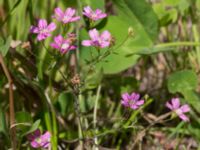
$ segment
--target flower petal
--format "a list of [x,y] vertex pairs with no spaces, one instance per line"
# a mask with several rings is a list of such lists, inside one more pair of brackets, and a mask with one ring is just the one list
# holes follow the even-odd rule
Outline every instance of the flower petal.
[[168,102],[164,105],[171,110],[173,110],[173,106]]
[[86,13],[87,15],[92,13],[93,12],[90,6],[86,6],[85,8],[84,6],[84,13],[83,11],[84,16]]
[[132,104],[130,107],[135,110],[136,109],[138,109],[140,107],[135,104]]
[[50,46],[56,49],[59,49],[61,47],[56,43],[51,43]]
[[187,122],[189,121],[189,118],[184,114],[182,114],[178,116],[184,121]]
[[95,29],[93,29],[89,31],[89,35],[92,40],[97,41],[99,38],[99,32]]
[[54,9],[56,19],[59,21],[61,21],[64,15],[63,11],[58,7]]
[[135,101],[139,100],[140,96],[139,94],[133,92],[131,95],[131,99],[133,99]]
[[124,93],[123,95],[122,93],[122,99],[126,101],[130,100],[130,95],[128,93]]
[[74,22],[80,20],[80,16],[75,16],[77,17],[72,17],[70,20],[70,22]]
[[56,24],[54,23],[50,23],[47,28],[49,32],[55,30],[56,28]]
[[129,105],[128,101],[122,100],[121,99],[121,104],[125,106],[125,107],[129,107]]
[[36,141],[35,140],[31,142],[31,146],[34,148],[39,148],[40,146],[40,144]]
[[38,23],[38,27],[43,29],[44,28],[48,27],[47,26],[47,21],[44,19],[40,19]]
[[73,45],[72,44],[69,48],[69,50],[73,50],[77,49],[77,46]]
[[111,39],[111,35],[109,31],[105,30],[107,31],[102,32],[101,36],[100,37],[101,39],[106,40],[110,40]]
[[64,15],[69,16],[67,17],[71,17],[76,14],[74,13],[76,12],[75,9],[70,8],[66,8],[68,9],[66,10]]
[[144,100],[140,100],[135,103],[135,104],[139,106],[144,104]]
[[33,33],[39,33],[39,28],[34,26],[31,26],[30,28],[30,32]]
[[[102,41],[100,44],[100,47],[103,48],[108,47],[110,44],[110,42],[108,42]],[[97,43],[96,45],[98,46],[99,44]]]
[[190,107],[186,104],[180,107],[180,109],[181,109],[183,113],[188,112],[190,111]]
[[45,39],[49,36],[51,35],[49,34],[38,34],[37,38],[39,42],[40,41]]
[[60,35],[59,35],[55,37],[54,38],[55,43],[56,43],[61,46],[61,45],[63,42],[63,37]]
[[46,132],[42,135],[41,136],[41,140],[44,141],[50,141],[51,136],[50,132],[46,131],[48,132]]
[[176,109],[180,107],[180,102],[179,98],[172,98],[172,101],[171,99],[173,109]]
[[82,43],[83,46],[92,46],[92,44],[91,40],[83,40]]

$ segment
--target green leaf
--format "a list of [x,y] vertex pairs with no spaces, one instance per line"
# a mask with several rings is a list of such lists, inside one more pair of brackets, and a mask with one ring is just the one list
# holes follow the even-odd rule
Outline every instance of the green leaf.
[[[130,10],[126,3],[122,0],[114,0],[113,2],[117,12],[116,11],[117,16],[109,16],[106,24],[102,30],[106,30],[110,31],[112,35],[116,40],[116,45],[114,49],[113,47],[114,51],[118,54],[113,53],[108,56],[103,60],[95,65],[95,69],[103,69],[103,73],[110,74],[117,73],[126,69],[130,67],[136,63],[139,56],[133,55],[129,57],[126,57],[126,55],[133,53],[138,50],[147,47],[151,47],[152,45],[153,44],[149,34],[146,31],[145,25],[144,25],[139,21],[138,20],[134,13]],[[81,57],[82,63],[85,63],[85,60],[91,60],[92,58],[97,56],[97,53],[95,49],[85,47],[81,47]],[[134,32],[134,37],[130,37],[125,41],[128,35],[128,30],[131,26]],[[81,31],[81,40],[88,39],[86,31],[82,30],[84,31]],[[101,49],[101,53],[103,53],[108,49]],[[123,45],[116,49],[117,46],[121,45],[122,43]],[[151,10],[146,10],[150,13],[151,13]],[[145,16],[144,14],[142,17]]]
[[22,111],[21,112],[17,112],[15,116],[16,122],[16,126],[17,130],[19,130],[23,133],[27,132],[32,124],[32,118],[30,114],[30,113]]
[[7,41],[3,41],[3,40],[0,36],[0,53],[5,57],[8,51],[9,51],[10,45],[12,38],[10,35],[6,40]]
[[97,87],[100,83],[103,77],[103,73],[102,70],[92,70],[87,74],[86,72],[87,76],[84,77],[85,79],[84,83],[85,81],[85,88],[88,89],[93,89]]
[[168,81],[168,88],[171,93],[175,93],[178,92],[182,93],[183,91],[194,90],[198,85],[198,80],[197,76],[194,71],[190,70],[182,70],[184,71],[179,71],[174,73],[169,76]]
[[93,108],[95,104],[95,100],[96,96],[91,94],[93,93],[92,92],[88,92],[87,96],[83,97],[83,99],[79,98],[80,109],[82,113],[83,111],[85,113],[89,111]]
[[40,119],[36,121],[35,121],[29,130],[24,134],[22,135],[26,135],[33,132],[37,129],[38,129],[38,128],[40,124],[41,120]]
[[150,38],[154,41],[157,37],[158,33],[158,21],[157,17],[152,8],[145,0],[124,0],[126,4],[130,9],[132,12],[137,18],[143,26],[145,30],[148,34]]
[[16,122],[19,123],[32,123],[32,118],[30,114],[30,113],[22,111],[21,112],[17,112],[15,118],[16,118]]
[[[153,8],[159,19],[160,26],[165,26],[171,23],[173,23],[177,20],[178,16],[178,12],[177,9],[172,6],[168,6],[170,5],[163,3],[165,2],[161,2],[159,3],[155,3],[153,6]],[[170,8],[166,10],[166,7],[168,7]]]
[[67,92],[64,92],[60,94],[58,98],[58,102],[59,108],[61,112],[61,113],[63,116],[67,115],[71,112],[73,111],[73,98],[72,94]]
[[105,0],[97,0],[99,1],[95,0],[81,0],[81,3],[83,3],[83,6],[89,6],[93,9],[98,9],[96,8],[100,9],[104,9],[105,2],[103,1]]
[[195,108],[196,111],[200,113],[200,109],[199,111],[200,105],[200,95],[194,91],[192,90],[186,90],[188,91],[183,91],[182,93],[184,96],[185,101],[189,104],[194,108]]

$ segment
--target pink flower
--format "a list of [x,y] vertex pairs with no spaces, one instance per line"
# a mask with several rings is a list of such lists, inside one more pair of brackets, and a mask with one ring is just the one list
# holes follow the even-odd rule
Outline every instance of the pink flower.
[[60,8],[55,8],[54,11],[55,13],[54,17],[59,21],[64,23],[65,24],[72,22],[74,22],[80,20],[80,16],[75,16],[76,10],[72,8],[67,8],[64,13]]
[[133,93],[129,95],[128,93],[124,93],[122,96],[121,104],[125,106],[126,107],[130,107],[130,108],[135,110],[136,109],[137,109],[142,105],[144,104],[144,100],[140,100],[140,95],[136,93]]
[[88,18],[94,21],[107,17],[107,14],[103,13],[100,9],[96,9],[95,11],[92,10],[90,6],[86,6],[88,7],[84,7],[83,15],[87,16]]
[[176,113],[182,120],[187,122],[188,120],[189,122],[189,118],[183,113],[189,112],[190,111],[190,107],[186,104],[181,106],[180,103],[180,102],[179,98],[173,98],[172,97],[171,102],[167,102],[166,104],[166,108],[167,107]]
[[35,148],[47,148],[51,145],[50,144],[51,135],[48,131],[43,134],[42,135],[39,129],[38,129],[36,130],[32,133],[28,135],[28,139],[30,142],[32,147]]
[[[72,50],[76,49],[76,46],[72,45],[73,40],[72,37],[69,37],[69,39],[64,39],[61,35],[57,35],[59,36],[54,37],[54,42],[50,44],[51,46],[52,47],[59,50],[62,54],[64,54],[69,51]],[[71,36],[70,34],[69,36]],[[74,36],[73,37],[74,39]]]
[[91,39],[92,40],[86,40],[82,41],[82,45],[85,46],[92,46],[100,48],[104,48],[110,46],[111,41],[112,39],[111,35],[108,31],[104,31],[100,36],[99,33],[96,29],[93,29],[89,31],[89,35]]
[[51,36],[50,32],[54,30],[55,30],[56,26],[55,23],[51,23],[48,25],[46,20],[44,19],[40,19],[38,22],[38,26],[31,26],[30,31],[30,32],[38,34],[37,37],[38,41],[44,40],[45,39],[50,36]]

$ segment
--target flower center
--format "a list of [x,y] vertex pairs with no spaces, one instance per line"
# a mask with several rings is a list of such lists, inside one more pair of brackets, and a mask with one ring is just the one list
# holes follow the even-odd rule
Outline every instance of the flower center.
[[131,106],[135,104],[135,101],[131,99],[128,101],[129,106]]
[[96,15],[98,14],[92,13],[91,17],[94,19],[98,16]]
[[182,114],[182,110],[181,109],[177,109],[176,108],[175,113],[179,115]]
[[48,33],[48,31],[45,27],[44,29],[41,29],[40,32],[44,34],[44,33]]
[[42,142],[41,138],[39,137],[34,140],[39,144]]
[[70,44],[65,43],[61,45],[61,49],[68,49],[69,45]]
[[69,21],[70,17],[66,15],[65,15],[63,19],[63,21]]

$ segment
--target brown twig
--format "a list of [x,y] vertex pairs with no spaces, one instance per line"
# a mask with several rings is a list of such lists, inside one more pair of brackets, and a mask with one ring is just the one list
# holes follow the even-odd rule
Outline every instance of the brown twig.
[[139,133],[136,137],[136,139],[135,139],[133,144],[131,145],[131,149],[134,149],[136,144],[137,144],[137,142],[141,140],[145,135],[146,132],[153,126],[161,121],[162,121],[166,118],[171,115],[172,112],[170,112],[165,114],[164,114],[158,117],[155,121],[148,125],[145,129],[140,132]]
[[15,117],[14,104],[13,89],[13,81],[8,70],[8,69],[5,64],[3,58],[3,57],[0,53],[0,63],[2,67],[6,77],[8,79],[9,85],[9,104],[10,120],[10,130],[11,142],[13,150],[16,150],[17,145],[16,140],[16,130],[14,126],[13,126],[15,123]]

